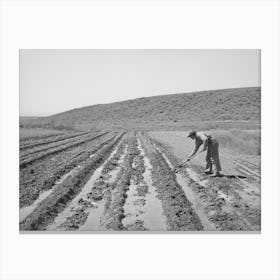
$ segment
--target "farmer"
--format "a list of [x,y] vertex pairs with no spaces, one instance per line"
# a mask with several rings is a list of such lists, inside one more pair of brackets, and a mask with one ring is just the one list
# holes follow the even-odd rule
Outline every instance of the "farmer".
[[217,140],[213,138],[212,137],[212,136],[202,132],[191,131],[188,136],[189,137],[193,140],[195,141],[195,146],[193,151],[186,160],[182,163],[178,165],[178,167],[182,167],[196,154],[202,144],[204,149],[200,152],[206,151],[207,148],[206,161],[206,168],[205,173],[208,174],[212,174],[212,168],[214,164],[215,170],[215,174],[212,176],[216,176],[220,177],[221,166],[219,158],[219,153],[218,149],[219,145]]

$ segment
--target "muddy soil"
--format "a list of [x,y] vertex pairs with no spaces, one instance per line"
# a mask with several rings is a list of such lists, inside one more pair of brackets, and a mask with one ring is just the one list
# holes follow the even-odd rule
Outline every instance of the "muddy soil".
[[147,137],[140,136],[140,139],[143,145],[145,152],[149,158],[152,166],[152,179],[160,198],[162,202],[163,210],[167,220],[168,230],[178,231],[184,230],[193,231],[202,230],[203,228],[198,216],[195,212],[190,202],[185,195],[183,190],[181,186],[177,183],[174,173],[168,165],[161,154],[157,151],[151,142]]
[[141,142],[137,136],[137,151],[134,158],[133,165],[133,171],[129,189],[127,193],[127,198],[124,207],[124,216],[122,223],[127,230],[138,231],[148,230],[151,231],[163,231],[167,230],[166,219],[163,213],[162,205],[155,187],[152,181],[152,173],[151,175],[152,166],[149,159],[145,154]]
[[69,150],[61,152],[28,165],[20,168],[20,208],[31,205],[39,196],[42,192],[47,191],[53,187],[60,178],[72,170],[81,163],[86,160],[99,149],[114,139],[115,134],[107,134],[102,137],[80,145]]
[[111,180],[114,180],[114,175],[113,171],[117,170],[119,165],[121,165],[123,160],[122,158],[126,153],[126,140],[124,139],[117,145],[108,158],[101,166],[96,169],[81,191],[61,213],[57,217],[53,223],[47,227],[47,230],[102,230],[103,228],[101,224],[101,217],[104,211],[104,196],[107,191]]
[[56,187],[48,197],[42,201],[34,211],[25,219],[20,223],[20,230],[44,230],[45,227],[52,222],[55,218],[66,206],[82,189],[85,184],[89,179],[94,172],[109,156],[111,152],[121,140],[124,134],[120,134],[117,138],[101,148],[96,152],[94,156],[88,159],[83,165],[83,167],[74,174],[70,176],[64,181]]
[[107,134],[109,132],[107,132],[96,135],[95,133],[80,137],[78,138],[80,139],[70,140],[66,140],[64,143],[60,144],[55,144],[54,146],[46,148],[36,148],[36,151],[29,153],[20,156],[20,168],[23,168],[37,161],[64,151],[71,149],[80,145],[86,143],[103,136]]
[[[92,141],[81,143],[78,146],[35,161],[21,170],[21,181],[20,196],[21,202],[20,217],[20,230],[75,231],[209,231],[259,231],[261,224],[260,191],[260,170],[257,162],[253,162],[251,157],[234,157],[230,167],[235,169],[236,174],[217,178],[205,175],[203,165],[198,160],[174,173],[174,167],[182,158],[183,137],[168,142],[168,137],[162,139],[162,133],[127,132],[119,134],[110,133]],[[176,147],[180,142],[181,148]]]
[[115,182],[111,184],[110,188],[106,194],[105,201],[106,199],[104,216],[102,218],[102,223],[106,230],[126,230],[122,223],[122,219],[124,218],[124,211],[123,207],[125,203],[127,196],[127,192],[129,189],[132,174],[133,168],[132,170],[133,159],[137,153],[136,144],[136,138],[133,132],[128,137],[127,149],[127,153],[123,161],[123,164],[115,181]]
[[[259,231],[261,226],[260,187],[259,189],[258,180],[257,165],[255,165],[255,177],[251,177],[250,181],[244,176],[246,180],[238,178],[239,176],[218,177],[214,178],[205,175],[203,167],[198,165],[191,164],[185,168],[180,169],[179,174],[187,184],[195,200],[199,202],[199,207],[207,217],[208,221],[214,224],[216,230],[231,231]],[[180,159],[176,158],[173,153],[172,148],[161,143],[156,140],[152,140],[168,158],[174,167],[178,163]],[[244,175],[248,176],[248,172]]]
[[64,133],[61,135],[49,136],[46,138],[35,140],[24,141],[24,144],[21,140],[20,145],[20,150],[24,150],[25,151],[30,150],[30,149],[35,147],[44,146],[51,143],[56,143],[64,140],[78,137],[84,135],[89,134],[89,132],[78,133],[76,132],[74,133]]
[[[158,131],[156,132],[149,132],[148,135],[168,147],[170,151],[178,160],[182,160],[187,158],[189,154],[193,151],[194,146],[193,141],[188,138],[188,131]],[[236,162],[240,161],[245,161],[254,166],[255,171],[260,175],[261,155],[250,155],[241,153],[225,148],[220,145],[219,149],[220,151],[220,159],[222,166],[222,172],[226,175],[242,175],[236,168]],[[191,166],[196,165],[205,168],[205,161],[206,153],[198,153],[190,162]],[[249,180],[251,176],[249,175],[246,180]]]
[[166,219],[163,213],[162,205],[154,186],[153,187],[151,172],[152,167],[149,160],[146,156],[139,140],[134,133],[129,133],[111,154],[107,161],[95,171],[80,193],[55,220],[55,221],[45,229],[50,230],[66,230],[93,231],[116,230],[133,231],[154,230],[158,231],[167,230]]

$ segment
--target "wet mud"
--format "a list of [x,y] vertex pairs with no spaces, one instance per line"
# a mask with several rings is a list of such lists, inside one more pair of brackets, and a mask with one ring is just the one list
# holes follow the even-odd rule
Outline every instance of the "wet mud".
[[[251,190],[252,197],[248,198],[251,193],[245,190],[250,188],[241,182],[244,181],[237,178],[217,177],[210,177],[205,175],[202,167],[198,166],[188,166],[188,167],[180,169],[179,173],[182,178],[182,181],[186,182],[191,190],[190,195],[186,194],[190,199],[193,194],[195,199],[195,200],[199,202],[198,208],[206,215],[208,221],[212,223],[215,227],[215,230],[224,231],[259,231],[261,224],[261,215],[260,202]],[[167,147],[157,141],[154,141],[155,145],[160,148],[160,150],[166,154],[174,166],[178,163],[178,161]],[[197,208],[197,213],[200,213]]]
[[77,173],[70,176],[55,189],[47,198],[43,200],[33,212],[25,219],[20,223],[20,230],[44,230],[46,226],[52,222],[55,218],[66,206],[82,189],[85,184],[94,172],[107,158],[110,154],[112,150],[120,141],[123,135],[122,133],[114,140],[108,144],[104,146],[95,153],[94,157],[90,158]]

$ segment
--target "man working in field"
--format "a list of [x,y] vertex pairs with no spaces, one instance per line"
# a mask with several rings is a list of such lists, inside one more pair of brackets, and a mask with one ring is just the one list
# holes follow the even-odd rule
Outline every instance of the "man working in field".
[[207,134],[203,132],[199,132],[193,131],[189,133],[188,137],[195,141],[195,146],[193,151],[186,160],[181,163],[176,167],[183,167],[198,151],[201,145],[203,145],[203,150],[200,152],[206,151],[207,149],[206,160],[206,168],[205,173],[208,174],[213,174],[212,170],[213,164],[215,168],[215,172],[214,176],[221,176],[220,172],[221,170],[221,166],[219,158],[219,153],[218,149],[219,145],[217,140],[211,137],[213,136]]

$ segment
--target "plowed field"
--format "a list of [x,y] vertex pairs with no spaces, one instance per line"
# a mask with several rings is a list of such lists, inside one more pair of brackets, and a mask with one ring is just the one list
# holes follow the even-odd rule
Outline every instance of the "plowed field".
[[259,231],[261,224],[260,191],[260,171],[258,159],[233,155],[226,151],[222,151],[221,160],[225,167],[224,178],[207,177],[203,172],[203,159],[199,157],[188,166],[175,173],[172,168],[187,155],[192,146],[182,132],[118,132],[96,131],[84,133],[71,133],[30,138],[20,143],[20,193],[19,226],[21,231],[147,231]]

